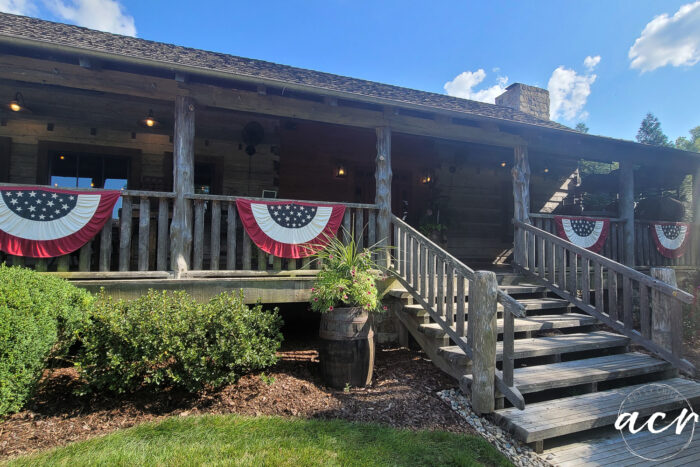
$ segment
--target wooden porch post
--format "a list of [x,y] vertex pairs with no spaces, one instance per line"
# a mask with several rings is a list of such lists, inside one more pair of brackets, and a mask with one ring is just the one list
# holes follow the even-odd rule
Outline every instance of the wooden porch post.
[[[516,146],[514,149],[514,165],[512,171],[514,203],[514,220],[526,223],[530,223],[529,213],[530,209],[530,176],[531,172],[529,162],[527,146]],[[524,231],[521,236],[516,229],[516,234],[514,238],[514,255],[515,262],[523,266],[526,266],[523,255],[526,247],[524,240]]]
[[693,175],[693,189],[692,194],[693,216],[693,222],[696,224],[700,224],[700,163],[695,168]]
[[632,163],[628,161],[622,161],[620,165],[619,192],[619,210],[618,215],[624,221],[623,232],[623,252],[622,256],[624,264],[631,267],[635,266],[635,227],[634,204],[634,167]]
[[[377,225],[377,236],[383,245],[390,245],[391,219],[391,196],[392,180],[391,157],[391,127],[377,127],[376,130],[377,141],[376,146],[377,150],[375,178],[376,186],[375,204],[378,206]],[[382,254],[379,260],[382,265],[388,267],[389,265],[390,254],[385,250]]]
[[[495,379],[497,335],[497,299],[498,285],[496,275],[493,271],[475,271],[473,285],[470,291],[469,310],[474,313],[473,320],[474,330],[473,334],[474,342],[472,346],[473,352],[471,398],[472,407],[478,415],[494,412],[495,406]],[[471,315],[469,326],[472,325]]]
[[175,103],[175,113],[173,159],[173,189],[176,195],[173,206],[173,214],[170,232],[171,256],[171,269],[178,273],[187,271],[189,267],[192,247],[192,212],[189,201],[184,196],[194,192],[194,147],[195,125],[195,106],[193,98],[177,95]]

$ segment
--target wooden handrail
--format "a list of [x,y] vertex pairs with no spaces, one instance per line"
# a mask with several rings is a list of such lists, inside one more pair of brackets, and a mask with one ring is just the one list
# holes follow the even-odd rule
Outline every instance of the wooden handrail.
[[574,252],[581,257],[596,261],[606,268],[621,274],[655,289],[664,294],[675,298],[687,304],[692,304],[694,300],[694,296],[682,290],[655,279],[629,267],[586,249],[577,246],[570,242],[534,226],[520,221],[514,221],[515,226],[534,233],[570,251]]
[[682,357],[681,303],[693,303],[692,295],[674,286],[580,247],[534,226],[520,221],[515,221],[515,236],[522,248],[515,252],[515,266],[560,296],[614,330],[628,337],[633,343],[638,344],[682,370],[694,375],[696,370],[693,364]]
[[234,201],[237,199],[243,199],[252,201],[283,202],[288,202],[292,203],[297,202],[323,204],[329,204],[342,205],[346,207],[358,209],[371,209],[376,210],[378,209],[377,205],[373,204],[337,202],[310,200],[284,199],[274,198],[263,198],[257,197],[235,196],[200,194],[186,194],[184,198],[196,200],[221,201],[227,202]]
[[[422,238],[420,240],[430,247],[437,255],[442,257],[451,264],[469,280],[474,280],[474,270],[469,267],[411,226],[396,216],[392,216],[392,222],[397,224],[414,234]],[[512,297],[499,288],[498,295],[498,301],[511,313],[517,317],[525,317],[526,312],[524,307]]]
[[[580,218],[602,219],[607,219],[613,222],[625,222],[625,220],[621,218],[617,217],[610,217],[591,215],[575,215],[561,214],[561,216],[567,217]],[[554,219],[555,217],[560,216],[560,214],[536,213],[530,213],[527,215],[531,218]]]
[[[394,247],[398,247],[396,277],[413,297],[470,360],[474,360],[476,352],[481,352],[480,348],[472,349],[475,333],[479,333],[473,321],[475,314],[486,310],[469,309],[467,326],[465,326],[465,280],[473,285],[477,273],[405,222],[392,215],[392,224],[394,231]],[[516,407],[524,410],[525,404],[523,396],[514,385],[513,373],[514,369],[513,321],[515,316],[525,316],[525,310],[522,305],[502,290],[497,287],[494,301],[501,303],[504,309],[503,354],[503,371],[496,370],[495,365],[491,366],[496,387]],[[488,341],[492,351],[496,348],[496,342],[495,338]]]

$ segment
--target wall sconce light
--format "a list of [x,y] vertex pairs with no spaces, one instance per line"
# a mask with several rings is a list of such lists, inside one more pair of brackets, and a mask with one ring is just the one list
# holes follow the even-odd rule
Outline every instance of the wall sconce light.
[[549,168],[544,168],[544,173],[549,173]]
[[504,161],[503,160],[500,164],[501,167],[506,167],[507,163]]
[[159,125],[159,122],[155,119],[154,114],[152,109],[150,109],[147,116],[142,120],[142,123],[147,127],[151,128],[155,127]]
[[420,182],[425,185],[432,183],[433,179],[432,175],[428,174],[426,174],[421,177]]
[[15,95],[14,99],[9,102],[8,106],[11,111],[16,112],[25,111],[29,111],[24,101],[23,95],[18,91]]
[[340,164],[334,169],[334,176],[337,178],[346,178],[347,176],[347,170],[344,165]]

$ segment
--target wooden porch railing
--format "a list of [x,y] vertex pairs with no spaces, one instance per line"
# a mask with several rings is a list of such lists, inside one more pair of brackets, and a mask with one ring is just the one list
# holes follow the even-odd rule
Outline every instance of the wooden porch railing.
[[[616,331],[627,336],[633,341],[682,370],[694,374],[696,368],[682,357],[682,303],[692,303],[693,296],[679,289],[605,257],[576,246],[571,243],[532,225],[515,220],[516,244],[525,246],[515,251],[515,265],[562,297]],[[652,326],[660,321],[669,321],[671,326],[668,346],[661,345],[652,338]],[[661,316],[666,312],[670,316]]]
[[[480,341],[478,334],[481,330],[474,324],[476,310],[472,310],[471,294],[468,306],[466,300],[467,292],[474,290],[475,272],[470,268],[399,218],[392,216],[393,242],[395,261],[394,269],[399,279],[416,300],[459,348],[464,352],[469,359],[474,360],[474,343]],[[514,385],[513,377],[514,361],[514,318],[526,316],[523,306],[500,289],[494,288],[495,299],[503,306],[503,371],[495,370],[495,378],[496,386],[513,405],[522,409],[525,405],[523,397]],[[469,306],[466,324],[464,317]],[[495,338],[493,343],[495,353]],[[495,369],[495,357],[493,363]]]
[[[691,224],[691,241],[684,255],[675,259],[666,258],[659,253],[650,232],[649,228],[653,220],[635,220],[635,266],[651,267],[662,266],[690,266],[695,267],[700,266],[700,244],[697,240],[700,236],[700,224]],[[610,232],[600,252],[601,255],[618,262],[623,262],[624,250],[623,242],[624,220],[619,218],[608,218],[610,222]],[[553,214],[531,213],[529,216],[534,226],[551,234],[558,235]],[[584,216],[583,217],[595,218],[598,216]],[[566,216],[570,218],[579,216]]]
[[[174,193],[130,190],[123,190],[117,217],[109,220],[100,233],[77,252],[57,258],[36,260],[0,254],[0,262],[4,259],[13,264],[32,266],[41,271],[74,272],[91,272],[170,271],[170,227],[172,216]],[[196,194],[185,195],[189,208],[193,210],[193,236],[192,253],[188,275],[199,276],[210,274],[214,271],[269,271],[296,270],[303,267],[310,268],[309,259],[298,260],[273,257],[256,248],[239,221],[235,200],[242,197]],[[322,202],[326,204],[341,204],[347,207],[342,224],[348,232],[354,228],[362,245],[373,245],[377,240],[377,207],[371,204]],[[244,198],[249,200],[271,201],[263,198]],[[298,201],[275,199],[275,201]],[[28,185],[11,185],[20,187]]]

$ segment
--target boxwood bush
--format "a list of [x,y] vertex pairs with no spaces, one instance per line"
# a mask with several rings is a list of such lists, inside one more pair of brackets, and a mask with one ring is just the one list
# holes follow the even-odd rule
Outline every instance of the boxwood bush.
[[185,292],[151,292],[133,301],[115,300],[103,294],[97,298],[89,324],[82,335],[82,351],[78,357],[78,365],[87,383],[86,391],[130,392],[144,386],[183,389],[193,393],[205,388],[217,388],[234,380],[244,372],[264,368],[276,362],[276,354],[282,339],[280,331],[282,321],[276,310],[264,311],[260,305],[249,307],[244,303],[242,293],[223,293],[206,304],[199,304]]
[[86,291],[79,289],[62,279],[40,274],[28,269],[0,264],[0,416],[21,409],[34,390],[49,357],[66,351],[74,341],[86,318],[92,299]]

